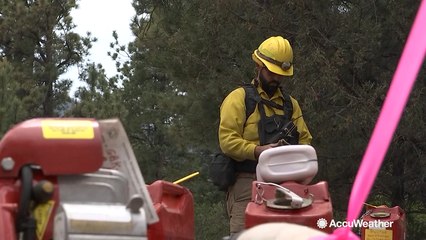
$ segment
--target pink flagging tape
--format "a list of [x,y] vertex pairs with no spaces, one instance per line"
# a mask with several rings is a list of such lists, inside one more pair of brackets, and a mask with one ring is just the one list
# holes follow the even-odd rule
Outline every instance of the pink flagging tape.
[[[363,204],[367,198],[383,161],[393,136],[409,97],[411,91],[423,62],[426,52],[426,1],[422,0],[418,12],[409,35],[393,78],[380,114],[377,122],[358,171],[351,193],[348,208],[347,222],[351,222],[358,217],[362,209]],[[359,239],[348,227],[335,230],[332,235],[311,238],[311,240],[354,240]]]

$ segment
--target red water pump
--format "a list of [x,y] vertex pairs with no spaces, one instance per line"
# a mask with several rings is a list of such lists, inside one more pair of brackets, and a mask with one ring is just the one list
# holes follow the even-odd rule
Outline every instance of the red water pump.
[[256,171],[257,177],[257,181],[252,182],[252,198],[246,209],[245,216],[245,225],[247,229],[263,223],[274,222],[283,222],[297,224],[307,226],[330,234],[334,230],[328,226],[322,224],[322,223],[331,221],[333,217],[332,204],[328,189],[328,184],[322,181],[315,184],[309,185],[316,174],[318,169],[316,152],[312,146],[306,145],[288,145],[269,149],[265,151],[260,155]]
[[61,119],[47,118],[29,120],[16,125],[4,135],[0,142],[0,239],[9,240],[44,240],[83,239],[87,240],[194,239],[194,206],[191,192],[182,186],[164,181],[158,181],[146,186],[137,162],[123,127],[118,119],[97,121],[93,119]]

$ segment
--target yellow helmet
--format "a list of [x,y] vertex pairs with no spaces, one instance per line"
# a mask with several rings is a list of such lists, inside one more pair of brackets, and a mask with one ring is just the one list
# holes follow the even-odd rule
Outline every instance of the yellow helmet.
[[289,76],[293,76],[293,53],[292,48],[288,40],[280,36],[274,36],[276,37],[271,37],[262,42],[258,49],[255,50],[252,55],[252,59],[257,63],[262,66],[266,66],[268,70],[272,72],[280,75]]

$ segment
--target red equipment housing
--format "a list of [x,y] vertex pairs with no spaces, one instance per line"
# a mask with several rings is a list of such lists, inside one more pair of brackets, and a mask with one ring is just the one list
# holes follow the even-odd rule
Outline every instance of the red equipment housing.
[[[118,120],[111,120],[113,131],[103,131],[101,123],[93,119],[61,118],[62,119],[47,118],[29,120],[16,125],[6,133],[0,142],[0,239],[17,240],[20,233],[24,231],[29,234],[25,239],[49,240],[53,238],[56,220],[55,216],[59,207],[63,203],[60,180],[65,176],[69,177],[90,174],[99,171],[103,166],[106,157],[104,145],[109,143],[105,141],[105,134],[109,134],[113,138],[119,135],[114,131],[122,127]],[[145,225],[146,232],[148,239],[195,239],[194,222],[194,211],[192,194],[188,189],[172,183],[163,181],[157,181],[147,187],[160,221]],[[51,194],[48,200],[49,207],[47,211],[36,212],[37,206],[45,206],[46,202],[40,203],[34,196],[33,190],[37,184],[45,181],[51,183]],[[118,155],[116,160],[128,161],[127,155],[121,159]],[[101,181],[93,186],[108,186]],[[129,145],[127,136],[121,140]],[[90,208],[90,192],[87,197]],[[129,234],[125,239],[131,239]],[[106,175],[106,178],[114,177]],[[128,148],[125,153],[129,154]]]
[[[0,174],[1,178],[17,178],[20,170],[22,166],[31,164],[39,166],[45,176],[52,176],[93,172],[97,170],[101,167],[103,160],[101,136],[98,123],[92,119],[33,119],[18,124],[6,133],[0,142],[0,160],[8,157],[13,159],[15,163],[14,167],[9,172],[0,167]],[[62,121],[68,121],[70,126],[66,127],[59,125]]]
[[[0,142],[0,161],[7,159],[13,160],[13,164],[12,168],[8,170],[0,167],[0,239],[17,239],[16,228],[15,224],[18,220],[21,197],[22,182],[19,177],[22,167],[28,165],[32,165],[37,166],[40,170],[34,172],[33,183],[35,184],[41,180],[47,180],[54,184],[54,189],[52,197],[53,202],[52,211],[56,211],[59,201],[57,181],[57,175],[78,174],[92,172],[98,170],[101,166],[103,161],[101,137],[98,123],[92,119],[68,119],[71,123],[68,128],[64,128],[54,123],[60,119],[32,119],[16,125],[4,135]],[[52,239],[53,213],[48,218],[46,229],[43,234],[43,239]],[[59,121],[67,121],[65,118]]]

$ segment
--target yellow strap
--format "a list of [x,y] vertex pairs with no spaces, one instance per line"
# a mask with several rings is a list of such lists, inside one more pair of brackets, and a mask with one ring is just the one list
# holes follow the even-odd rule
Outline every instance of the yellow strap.
[[191,174],[180,179],[173,182],[174,184],[178,184],[191,178],[199,174],[199,172],[195,172]]
[[377,208],[377,206],[366,203],[363,204],[365,205],[373,208]]

